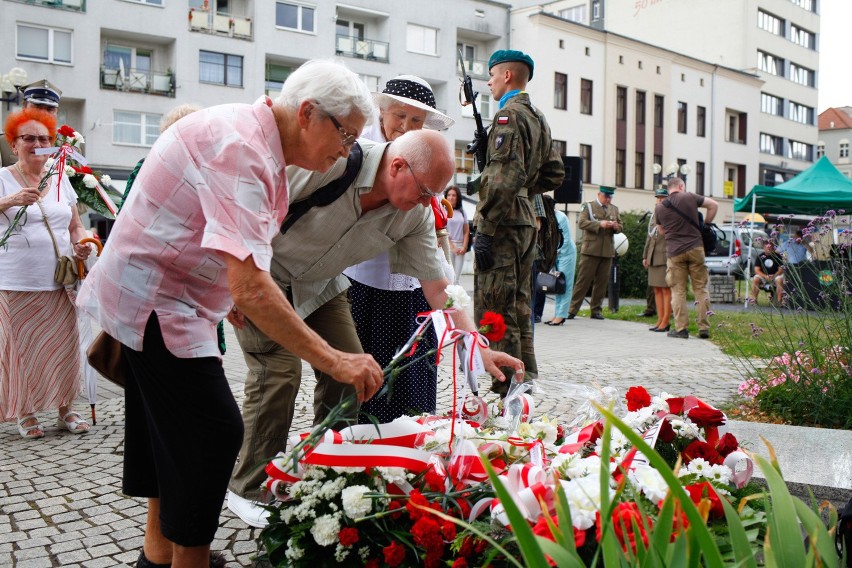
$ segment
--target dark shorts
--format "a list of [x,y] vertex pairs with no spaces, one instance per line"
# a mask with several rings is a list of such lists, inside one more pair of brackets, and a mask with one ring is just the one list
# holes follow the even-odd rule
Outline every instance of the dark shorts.
[[126,419],[123,490],[128,496],[160,498],[160,522],[163,535],[171,541],[185,547],[205,545],[211,543],[217,530],[226,489],[242,441],[243,425],[239,409],[233,397],[220,360],[214,357],[182,359],[174,356],[165,347],[156,314],[152,313],[145,330],[142,353],[123,346],[122,352],[132,371],[127,380],[125,397]]

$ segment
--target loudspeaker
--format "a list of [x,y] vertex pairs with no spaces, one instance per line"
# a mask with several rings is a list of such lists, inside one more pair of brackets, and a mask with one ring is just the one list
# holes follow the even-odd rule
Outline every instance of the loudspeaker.
[[582,202],[583,174],[583,158],[574,156],[563,156],[562,158],[565,169],[565,177],[562,183],[554,192],[554,202],[568,204],[569,203],[578,204]]

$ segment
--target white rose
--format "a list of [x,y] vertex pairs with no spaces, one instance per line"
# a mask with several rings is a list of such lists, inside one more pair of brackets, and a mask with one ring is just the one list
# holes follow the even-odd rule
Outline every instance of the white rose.
[[86,187],[90,189],[94,189],[97,185],[97,179],[91,174],[85,174],[83,177],[83,182]]
[[356,519],[366,516],[371,512],[373,504],[372,499],[363,496],[371,491],[368,487],[361,485],[346,487],[341,493],[341,497],[344,511],[349,518]]
[[105,186],[107,186],[111,185],[111,177],[108,175],[103,175],[101,178],[101,184]]
[[64,171],[65,175],[70,176],[72,176],[76,174],[75,170],[71,166],[66,164],[64,167]]

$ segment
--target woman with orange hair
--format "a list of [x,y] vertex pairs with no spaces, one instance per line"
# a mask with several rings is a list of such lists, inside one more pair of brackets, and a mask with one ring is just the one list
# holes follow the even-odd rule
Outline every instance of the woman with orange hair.
[[26,208],[26,214],[10,234],[4,249],[0,249],[0,421],[17,421],[19,434],[25,438],[41,438],[45,432],[35,413],[51,409],[58,409],[58,425],[75,434],[87,433],[90,425],[70,406],[82,390],[75,306],[63,286],[53,281],[58,255],[85,259],[89,254],[89,246],[77,242],[87,236],[76,208],[77,196],[65,177],[51,176],[44,187],[39,188],[49,154],[37,154],[36,149],[52,146],[56,133],[56,119],[46,111],[34,107],[8,115],[4,135],[18,160],[14,165],[0,169],[0,234],[6,234],[21,208]]

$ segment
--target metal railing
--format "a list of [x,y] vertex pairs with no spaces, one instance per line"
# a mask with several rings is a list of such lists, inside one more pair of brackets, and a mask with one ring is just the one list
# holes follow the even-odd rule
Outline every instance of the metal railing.
[[202,10],[197,10],[193,8],[189,12],[188,18],[190,31],[194,31],[244,39],[252,39],[252,23],[251,18],[245,17],[240,17],[228,14]]
[[73,11],[86,12],[86,0],[14,0],[21,3],[54,8],[59,8]]
[[129,92],[152,94],[171,97],[175,97],[175,83],[172,73],[146,70],[113,68],[102,65],[100,75],[100,88]]
[[[481,60],[465,60],[465,67],[468,74],[473,78],[486,80],[490,78],[487,61]],[[456,65],[457,74],[461,75],[461,74]]]
[[370,39],[365,39],[352,36],[336,35],[336,54],[348,57],[360,58],[387,63],[389,60],[389,43]]

